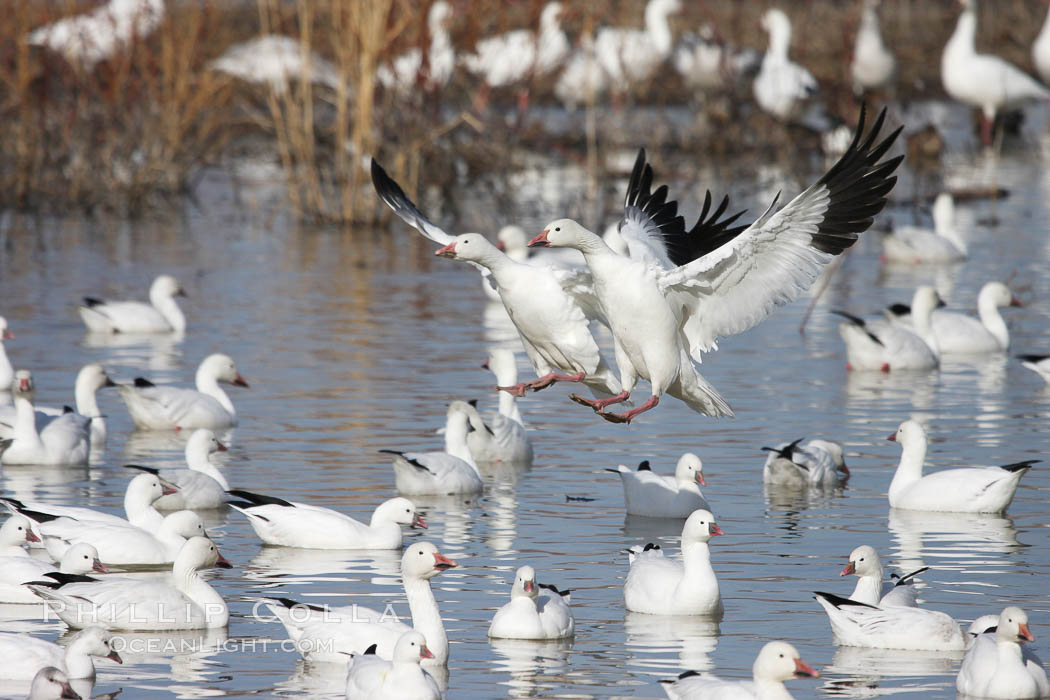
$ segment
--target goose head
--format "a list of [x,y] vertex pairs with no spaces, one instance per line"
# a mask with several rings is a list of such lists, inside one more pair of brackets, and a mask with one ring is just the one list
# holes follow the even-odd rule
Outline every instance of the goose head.
[[419,663],[421,659],[429,659],[434,658],[434,654],[427,648],[424,635],[416,630],[411,630],[401,635],[395,645],[392,655],[392,663]]
[[12,514],[0,527],[0,547],[16,547],[21,545],[26,542],[36,542],[41,541],[32,530],[30,520],[22,515]]
[[418,514],[416,506],[411,500],[403,497],[397,497],[386,501],[379,505],[375,510],[372,521],[374,523],[378,521],[389,522],[427,529],[427,525]]
[[151,302],[162,299],[168,299],[174,296],[186,296],[184,291],[173,276],[164,274],[157,277],[151,285],[149,295]]
[[43,668],[37,672],[32,681],[29,697],[32,700],[80,700],[81,696],[71,687],[67,675],[57,668],[49,666]]
[[82,387],[92,393],[101,388],[115,387],[116,385],[108,375],[102,366],[97,363],[90,363],[81,368],[78,374],[75,385],[79,389]]
[[696,483],[702,486],[706,486],[706,482],[702,470],[702,462],[698,456],[692,453],[684,453],[677,462],[675,473],[677,481],[682,484],[689,483]]
[[11,392],[15,395],[24,398],[31,398],[35,390],[35,384],[30,370],[21,369],[16,370],[11,388]]
[[[541,11],[540,20],[540,25],[541,29],[557,28],[559,24],[559,20],[562,10],[562,2],[548,2]],[[524,244],[524,231],[517,227],[513,227],[518,229],[522,235],[522,241]]]
[[1001,282],[993,281],[985,284],[980,291],[978,299],[978,308],[988,306],[997,308],[1010,306],[1015,307],[1022,307],[1023,303],[1014,296],[1006,285]]
[[434,544],[427,542],[418,542],[407,548],[402,558],[402,575],[407,579],[411,578],[427,580],[444,571],[458,566],[457,562],[442,555]]
[[783,681],[798,677],[819,677],[820,673],[802,660],[800,654],[791,644],[780,641],[768,642],[762,649],[753,664],[753,675],[756,680]]
[[179,551],[174,564],[174,569],[195,570],[211,567],[226,568],[232,568],[230,562],[223,557],[214,542],[207,537],[195,536],[189,538]]
[[683,528],[682,535],[682,546],[692,543],[699,542],[705,543],[715,536],[724,534],[723,530],[716,524],[713,514],[709,510],[699,509],[690,514]]
[[855,575],[859,577],[872,576],[878,576],[881,580],[882,572],[882,568],[881,561],[877,552],[873,547],[867,545],[863,545],[854,549],[849,556],[849,562],[840,574],[840,576]]
[[917,421],[910,419],[901,423],[897,430],[886,439],[899,443],[904,450],[910,445],[925,444],[928,438],[924,427]]
[[515,580],[512,588],[511,597],[514,598],[523,596],[535,599],[538,597],[538,585],[536,579],[536,573],[533,567],[525,565],[518,569],[515,575]]
[[508,225],[501,228],[497,234],[497,248],[505,253],[511,258],[519,261],[524,259],[527,255],[528,241],[528,237],[525,231],[520,226],[514,225]]
[[14,335],[10,331],[8,327],[8,323],[5,317],[0,316],[0,341],[14,339]]
[[979,617],[972,622],[967,631],[967,634],[972,640],[984,633],[993,630],[997,631],[999,616],[988,614]]
[[435,255],[452,259],[484,264],[500,254],[498,248],[490,243],[485,237],[477,233],[466,233],[455,236],[453,241],[436,251]]
[[98,625],[91,625],[83,629],[72,637],[69,642],[69,646],[77,645],[85,654],[110,659],[118,663],[123,663],[122,659],[117,651],[113,650],[111,646],[112,634],[106,629]]
[[150,504],[163,496],[175,493],[177,490],[174,486],[152,473],[144,473],[136,476],[129,482],[126,491],[125,502],[145,503]]
[[997,641],[1021,643],[1025,641],[1034,642],[1035,638],[1028,626],[1028,614],[1020,608],[1015,606],[1011,606],[1004,609],[999,617],[996,634]]
[[449,4],[443,0],[439,0],[430,7],[427,21],[429,31],[433,34],[443,29],[446,22],[452,15],[452,10]]
[[221,353],[214,353],[203,360],[198,370],[198,376],[206,376],[216,381],[230,384],[234,386],[249,388],[248,384],[239,373],[235,363],[231,357]]
[[203,521],[197,513],[189,510],[184,510],[171,513],[164,517],[160,527],[160,533],[168,535],[175,535],[187,539],[198,537],[206,537]]
[[80,542],[70,547],[61,558],[60,568],[63,573],[78,574],[85,574],[89,572],[108,573],[109,569],[101,562],[96,548],[88,542]]
[[941,192],[935,199],[932,212],[933,219],[936,230],[941,231],[951,227],[954,221],[954,200],[952,195],[947,192]]
[[597,236],[572,219],[558,219],[549,223],[540,234],[530,240],[529,247],[561,247],[574,248],[582,251],[590,243],[594,240],[600,240]]
[[934,310],[945,304],[934,287],[929,285],[920,285],[916,290],[914,294],[911,306],[913,319],[918,319],[923,318],[928,319]]
[[770,44],[781,45],[785,47],[789,44],[792,30],[790,20],[786,14],[778,8],[771,8],[764,13],[760,20],[760,25],[770,36]]
[[207,456],[215,453],[227,451],[226,446],[218,440],[213,430],[201,428],[194,431],[187,442],[185,452],[187,457],[187,461],[191,461],[191,455],[195,458],[207,460]]

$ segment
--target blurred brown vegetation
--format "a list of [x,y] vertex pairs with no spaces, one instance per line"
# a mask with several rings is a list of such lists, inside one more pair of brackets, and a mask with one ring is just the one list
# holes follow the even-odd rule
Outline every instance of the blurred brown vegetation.
[[[493,107],[483,115],[470,113],[471,100],[478,87],[473,77],[459,69],[443,90],[400,96],[377,87],[374,69],[407,49],[427,47],[426,13],[430,0],[166,0],[166,17],[157,30],[88,70],[70,64],[64,57],[26,43],[26,34],[43,24],[97,7],[99,2],[0,0],[0,149],[0,206],[34,211],[105,210],[137,215],[171,198],[189,194],[203,170],[248,152],[276,154],[289,181],[289,202],[302,217],[343,221],[372,217],[374,209],[363,161],[373,153],[409,188],[420,179],[448,187],[465,171],[475,173],[512,167],[521,151],[559,152],[582,160],[587,146],[582,134],[551,136],[535,121],[513,119],[513,92],[492,94]],[[851,120],[855,102],[849,90],[848,63],[859,12],[859,1],[781,0],[794,25],[792,56],[816,74],[828,110]],[[940,97],[939,54],[954,26],[958,10],[955,0],[883,0],[881,11],[883,35],[899,59],[899,99]],[[208,64],[233,44],[267,33],[287,35],[332,63],[340,78],[335,89],[292,77],[287,90],[246,84],[208,69]],[[768,118],[749,108],[749,85],[704,100],[705,128],[677,147],[734,155],[735,144],[760,144],[778,135]],[[1029,48],[1047,8],[1043,0],[985,0],[981,5],[978,45],[1030,70]],[[545,0],[452,0],[454,15],[449,26],[457,53],[469,51],[480,38],[519,27],[534,28]],[[671,23],[676,35],[710,21],[725,42],[762,51],[766,38],[757,21],[771,3],[734,0],[694,0]],[[641,0],[567,0],[563,24],[574,44],[582,30],[603,24],[642,26]],[[670,67],[628,105],[696,104]],[[555,105],[549,76],[533,85],[533,105]],[[638,142],[636,133],[621,133],[615,142]],[[600,150],[608,133],[596,139]]]

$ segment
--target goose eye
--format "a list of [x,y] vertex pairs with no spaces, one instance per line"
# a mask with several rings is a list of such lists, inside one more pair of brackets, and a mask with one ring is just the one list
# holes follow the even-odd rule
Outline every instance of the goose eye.
[[556,227],[555,230],[556,232],[560,232],[561,228],[560,227]]

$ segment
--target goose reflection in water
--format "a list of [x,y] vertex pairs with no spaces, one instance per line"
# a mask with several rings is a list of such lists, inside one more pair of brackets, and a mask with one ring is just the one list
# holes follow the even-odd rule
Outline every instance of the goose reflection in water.
[[81,345],[87,348],[110,350],[102,355],[101,362],[137,370],[148,370],[152,372],[181,369],[182,350],[178,347],[184,338],[182,333],[159,335],[127,334],[123,333],[98,333],[88,332],[82,337]]
[[[932,652],[925,651],[880,649],[840,646],[836,651],[831,664],[820,670],[827,679],[822,686],[825,694],[838,697],[867,698],[904,692],[929,692],[953,681],[955,670],[965,652],[961,651]],[[884,679],[899,679],[901,685],[887,683]],[[930,676],[941,676],[947,679],[941,681],[931,680]]]
[[1017,539],[1017,531],[1010,518],[992,514],[966,514],[889,509],[888,526],[896,544],[898,564],[902,570],[912,570],[929,565],[936,568],[956,568],[964,571],[981,569],[990,566],[998,568],[1005,566],[1014,567],[1019,564],[1011,559],[1023,546]]
[[644,669],[656,676],[665,677],[670,673],[676,674],[684,670],[707,671],[714,668],[710,656],[716,648],[720,632],[719,623],[704,617],[654,615],[626,612],[624,620],[626,636],[626,647],[629,657],[628,663],[631,667]]
[[572,648],[572,639],[537,641],[506,639],[489,639],[491,646],[496,655],[492,662],[497,673],[510,673],[510,680],[500,682],[510,687],[507,692],[508,697],[541,697],[545,688],[565,684],[564,675],[568,668],[568,658]]
[[243,577],[247,580],[278,583],[282,585],[297,584],[307,585],[322,580],[343,581],[347,576],[364,580],[374,580],[379,579],[396,580],[400,575],[401,550],[330,550],[308,549],[264,545],[248,566],[244,568]]

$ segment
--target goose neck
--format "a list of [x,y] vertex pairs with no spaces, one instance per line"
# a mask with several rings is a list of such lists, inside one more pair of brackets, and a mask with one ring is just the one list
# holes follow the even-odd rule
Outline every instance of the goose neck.
[[999,309],[994,300],[983,294],[978,298],[978,315],[982,324],[991,335],[995,338],[1001,349],[1006,349],[1009,345],[1009,330],[999,311]]
[[448,663],[449,649],[447,636],[436,600],[433,593],[429,580],[419,578],[405,577],[404,585],[414,628],[425,636],[427,646],[434,655],[434,663],[443,664]]
[[181,566],[177,560],[173,567],[173,576],[175,587],[188,597],[201,608],[205,615],[208,628],[223,627],[228,623],[229,614],[225,602],[212,586],[200,576],[196,566]]
[[656,49],[658,54],[665,57],[669,55],[672,47],[673,39],[668,20],[670,9],[665,3],[650,1],[645,11],[646,30]]
[[71,679],[94,678],[96,674],[93,663],[85,647],[91,642],[84,636],[78,636],[66,647],[64,657],[65,670]]
[[36,428],[35,410],[31,401],[25,397],[17,396],[14,401],[16,415],[13,428],[13,435],[16,440],[30,442],[42,447],[42,442]]
[[890,486],[890,491],[894,491],[908,484],[921,479],[927,450],[927,440],[923,437],[916,436],[906,444],[902,445],[902,454],[894,477]]
[[202,366],[198,370],[196,375],[195,382],[198,391],[215,399],[231,416],[235,416],[236,412],[232,403],[225,391],[221,387],[216,378],[207,368]]
[[975,54],[976,14],[970,7],[965,7],[959,17],[956,27],[945,48],[945,55]]
[[478,469],[470,453],[467,441],[468,427],[468,416],[460,411],[455,411],[448,418],[445,435],[445,451],[449,454],[463,460],[476,469]]

